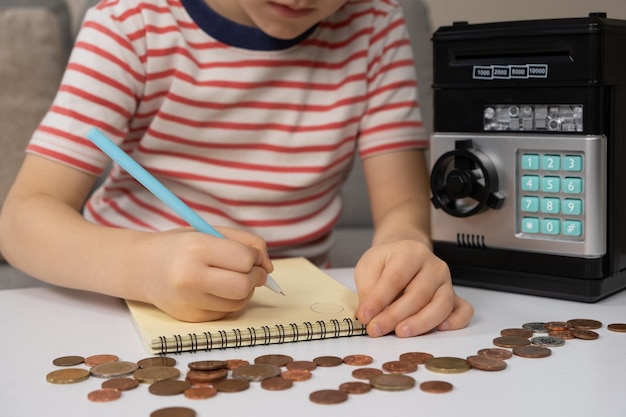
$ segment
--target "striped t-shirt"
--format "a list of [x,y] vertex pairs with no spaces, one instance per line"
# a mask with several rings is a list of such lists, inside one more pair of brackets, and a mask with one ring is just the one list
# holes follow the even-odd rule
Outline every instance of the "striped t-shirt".
[[[87,14],[55,101],[31,140],[28,151],[99,176],[109,160],[84,137],[91,126],[99,128],[210,223],[244,229],[264,237],[273,256],[318,256],[328,251],[332,243],[331,232],[342,207],[340,189],[349,172],[355,150],[362,156],[427,146],[418,108],[413,57],[401,10],[394,0],[351,0],[336,13],[291,42],[271,38],[256,29],[232,23],[211,11],[202,0],[105,0]],[[104,182],[85,204],[84,217],[104,226],[154,231],[187,225],[115,164]]]

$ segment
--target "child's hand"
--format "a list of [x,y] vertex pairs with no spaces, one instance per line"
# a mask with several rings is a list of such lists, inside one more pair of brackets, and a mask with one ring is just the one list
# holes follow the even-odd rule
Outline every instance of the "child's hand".
[[404,240],[396,242],[377,245],[368,250],[359,261],[355,270],[355,279],[360,301],[356,316],[358,320],[367,325],[368,335],[375,337],[381,336],[395,330],[396,336],[407,337],[422,334],[436,328],[444,331],[466,327],[473,315],[473,309],[469,303],[456,295],[453,289],[449,270],[445,262],[436,257],[426,245],[413,240]]
[[181,229],[160,233],[150,233],[146,238],[147,247],[141,262],[146,273],[141,278],[145,297],[159,308],[177,319],[194,322],[216,320],[243,308],[253,295],[254,288],[263,285],[266,281],[267,275],[273,268],[266,251],[265,242],[259,237],[229,228],[218,228],[228,239],[221,239],[187,229]]

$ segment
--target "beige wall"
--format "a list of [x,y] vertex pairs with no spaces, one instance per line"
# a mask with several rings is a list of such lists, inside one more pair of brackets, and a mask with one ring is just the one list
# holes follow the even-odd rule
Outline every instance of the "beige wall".
[[626,19],[626,0],[423,0],[429,7],[434,29],[451,24],[455,21],[467,21],[471,23],[481,23],[485,22],[566,17],[585,17],[591,12],[606,12],[610,18]]

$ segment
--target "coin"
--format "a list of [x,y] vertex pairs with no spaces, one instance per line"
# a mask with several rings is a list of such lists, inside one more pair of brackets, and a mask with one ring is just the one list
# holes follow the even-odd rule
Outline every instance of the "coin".
[[156,366],[168,366],[172,367],[176,365],[176,360],[170,357],[160,356],[155,357],[151,357],[143,359],[137,362],[137,364],[140,368],[144,368]]
[[317,368],[317,364],[315,362],[311,361],[306,361],[300,360],[302,361],[294,361],[287,364],[286,367],[288,370],[297,369],[304,369],[309,371],[313,371]]
[[292,370],[287,370],[281,373],[281,376],[285,379],[287,379],[295,382],[299,382],[309,380],[312,376],[311,371],[304,369],[290,369]]
[[619,332],[621,333],[626,332],[626,323],[612,323],[607,326],[607,329],[614,332]]
[[559,321],[553,321],[549,322],[546,322],[544,326],[548,331],[553,331],[557,330],[561,331],[563,330],[567,330],[571,327],[570,326],[567,322]]
[[99,354],[97,355],[93,355],[86,358],[84,360],[85,365],[92,367],[99,364],[117,361],[120,359],[117,355],[109,354]]
[[597,332],[590,330],[582,328],[573,328],[571,331],[573,336],[578,339],[587,340],[594,340],[599,338],[599,334]]
[[379,369],[375,368],[357,368],[359,369],[355,369],[352,373],[352,376],[357,379],[369,380],[370,379],[374,376],[380,375],[383,374],[383,371]]
[[188,366],[190,370],[203,371],[208,371],[222,369],[227,368],[227,362],[220,360],[205,360],[203,361],[197,361],[189,363]]
[[600,321],[589,319],[572,319],[567,321],[571,328],[583,329],[590,330],[598,329],[602,327],[602,323]]
[[470,367],[466,360],[461,358],[453,357],[436,357],[430,359],[426,361],[425,368],[433,372],[451,374],[462,373],[468,371]]
[[519,346],[529,345],[531,342],[527,339],[522,337],[516,336],[501,336],[493,339],[493,344],[500,347],[507,348],[511,348]]
[[293,386],[293,380],[287,379],[279,376],[270,378],[261,381],[261,387],[267,390],[273,391],[277,391],[289,389]]
[[217,393],[217,389],[211,386],[212,387],[192,387],[185,390],[183,394],[187,399],[196,400],[206,399],[214,397]]
[[279,376],[281,372],[280,368],[276,366],[267,364],[252,364],[248,365],[242,366],[232,371],[233,378],[246,380],[249,381],[261,381],[272,377]]
[[187,381],[177,380],[166,380],[152,383],[148,389],[150,393],[155,395],[164,396],[178,395],[183,393],[183,392],[191,387],[191,383]]
[[505,369],[507,365],[505,361],[501,359],[494,358],[486,356],[477,355],[473,355],[466,358],[467,363],[473,368],[474,368],[486,371],[500,371]]
[[121,391],[114,389],[105,388],[93,391],[88,394],[88,400],[95,402],[107,402],[116,400],[121,397]]
[[230,359],[226,361],[227,363],[227,369],[232,370],[233,370],[241,366],[248,365],[249,365],[249,361],[242,359]]
[[71,384],[80,382],[85,380],[89,378],[90,373],[87,369],[73,368],[68,368],[51,372],[47,374],[46,378],[48,382],[56,384]]
[[411,373],[417,371],[418,367],[417,363],[405,361],[390,361],[383,364],[382,367],[383,370],[390,373],[402,373],[400,374]]
[[192,409],[184,407],[168,407],[166,408],[158,409],[150,414],[150,417],[196,417],[196,412]]
[[534,332],[535,333],[547,333],[547,329],[545,327],[545,323],[543,322],[530,322],[522,325],[523,328],[528,329]]
[[520,357],[529,358],[543,358],[547,357],[551,355],[551,350],[546,347],[531,345],[525,346],[520,346],[513,348],[513,354]]
[[279,354],[270,354],[264,355],[255,358],[254,363],[260,365],[272,365],[278,367],[282,367],[287,365],[288,363],[293,362],[293,358],[291,356]]
[[334,404],[338,404],[344,402],[348,399],[348,394],[342,391],[338,390],[325,389],[313,392],[309,396],[310,401],[319,404],[328,404],[326,405]]
[[477,353],[478,355],[490,357],[498,359],[506,360],[512,358],[512,352],[506,349],[498,348],[486,348],[478,351]]
[[453,385],[447,382],[443,381],[427,381],[420,384],[420,390],[430,393],[445,393],[449,392],[453,389]]
[[415,386],[415,379],[407,375],[401,374],[383,374],[372,377],[370,380],[371,387],[385,391],[399,391],[406,390],[410,389]]
[[150,384],[161,381],[172,379],[177,379],[180,375],[180,371],[176,368],[171,367],[167,366],[153,366],[155,367],[144,368],[140,368],[136,370],[133,374],[134,378],[138,380],[141,383],[146,383]]
[[553,347],[557,347],[565,345],[565,340],[563,339],[552,336],[539,336],[531,339],[531,343],[538,346]]
[[532,330],[524,328],[507,328],[500,331],[501,336],[514,336],[526,338],[530,338],[533,334],[534,333]]
[[313,359],[313,361],[317,366],[322,367],[334,367],[343,364],[343,359],[339,357],[333,356],[321,356]]
[[565,340],[570,340],[574,338],[570,329],[566,330],[552,330],[547,334],[550,336],[559,338]]
[[64,367],[71,366],[76,366],[81,364],[84,362],[84,358],[81,356],[62,356],[64,357],[60,357],[53,360],[53,364],[56,366]]
[[407,352],[400,355],[399,358],[401,361],[405,361],[412,362],[418,365],[422,365],[429,359],[435,357],[432,354],[423,352]]
[[201,371],[191,370],[187,372],[185,379],[190,382],[195,384],[198,383],[202,383],[211,382],[226,378],[228,374],[228,369],[224,368],[210,371]]
[[354,381],[353,381],[343,383],[339,386],[339,390],[348,394],[363,394],[371,391],[371,385],[364,382]]
[[109,378],[122,377],[126,376],[131,375],[138,369],[138,365],[135,363],[123,361],[115,361],[113,362],[108,362],[93,366],[90,370],[91,375],[95,377],[102,378]]
[[104,388],[116,389],[120,391],[126,391],[131,390],[135,388],[139,385],[139,381],[135,379],[131,378],[114,378],[106,380],[102,383],[101,387]]
[[352,354],[354,355],[349,355],[344,357],[343,360],[344,363],[351,366],[363,366],[371,364],[373,362],[373,358],[371,356],[363,354]]
[[239,392],[243,391],[249,388],[250,384],[248,380],[240,379],[222,379],[224,380],[215,381],[213,384],[218,392],[226,392],[230,393]]

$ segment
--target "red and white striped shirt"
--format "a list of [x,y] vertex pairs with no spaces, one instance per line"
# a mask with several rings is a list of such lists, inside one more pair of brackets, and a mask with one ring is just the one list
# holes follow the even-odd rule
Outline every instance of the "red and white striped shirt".
[[[399,150],[428,146],[419,113],[413,56],[400,7],[392,0],[351,0],[334,15],[321,22],[299,43],[278,48],[264,47],[273,40],[256,29],[237,25],[222,18],[218,25],[206,24],[217,16],[200,0],[107,0],[89,12],[78,37],[57,97],[29,144],[28,151],[100,176],[109,160],[84,137],[89,128],[97,126],[211,224],[243,228],[264,237],[273,256],[318,256],[328,251],[332,243],[331,231],[341,211],[341,185],[348,175],[355,149],[361,157]],[[83,215],[92,222],[107,226],[152,231],[169,229],[187,225],[115,164],[102,186],[89,198]],[[233,46],[222,41],[221,32],[245,41],[253,38],[260,47]]]

